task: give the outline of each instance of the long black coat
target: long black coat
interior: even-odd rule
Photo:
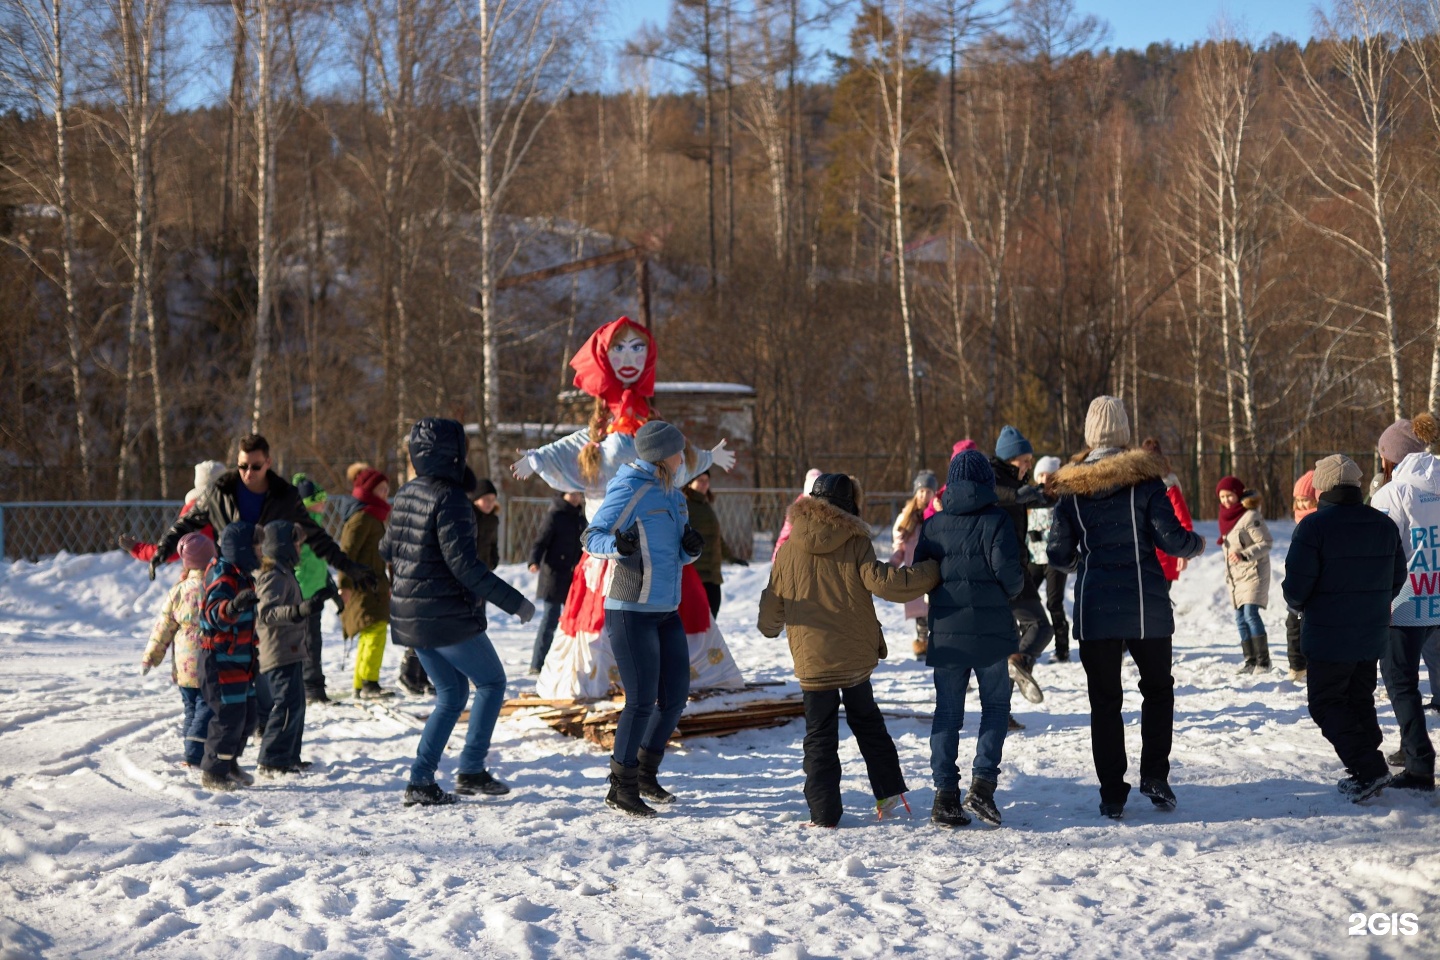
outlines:
[[[1301,643],[1306,656],[1323,661],[1354,662],[1379,659],[1389,643],[1392,602],[1404,586],[1407,574],[1405,550],[1395,523],[1381,512],[1364,504],[1360,488],[1341,487],[1322,495],[1318,511],[1304,518],[1296,527],[1287,556],[1283,591],[1287,605],[1301,613]]]
[[[995,489],[968,481],[948,483],[942,498],[942,511],[929,518],[922,527],[913,558],[916,564],[932,558],[939,561],[941,581],[929,594],[929,645],[926,661],[931,667],[984,667],[1017,652],[1019,640],[1009,601],[1022,591],[1026,579],[1018,540],[1014,535],[1011,519],[997,506]]]
[[[559,604],[565,601],[570,587],[574,569],[580,558],[582,550],[581,536],[587,524],[584,505],[571,505],[562,495],[556,495],[530,552],[529,563],[539,567],[537,598],[548,603]]]
[[[410,456],[418,475],[396,493],[380,553],[392,569],[390,619],[392,639],[403,646],[434,648],[466,641],[487,628],[483,604],[488,601],[508,613],[517,613],[526,602],[519,592],[495,575],[477,554],[474,510],[462,486],[467,440],[459,422],[428,417],[418,422],[411,434]]]
[[[1049,480],[1047,492],[1061,498],[1055,509],[1046,552],[1051,566],[1076,574],[1074,629],[1076,640],[1168,638],[1174,635],[1174,620],[1168,585],[1156,555],[1157,548],[1172,556],[1189,559],[1202,552],[1204,538],[1185,529],[1176,517],[1163,480],[1166,470],[1162,461],[1143,450],[1133,450],[1066,465]]]
[[[271,521],[287,520],[300,525],[305,532],[305,543],[318,556],[336,569],[347,572],[355,565],[307,510],[295,487],[270,470],[267,474],[268,488],[256,526],[263,526]],[[225,473],[195,501],[194,506],[174,523],[157,544],[157,556],[171,557],[181,537],[188,533],[200,530],[208,524],[213,527],[217,541],[227,527],[240,519],[237,490],[241,481],[239,471],[232,470]]]

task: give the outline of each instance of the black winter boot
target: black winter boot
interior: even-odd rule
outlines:
[[[1242,675],[1249,675],[1255,672],[1257,662],[1255,646],[1252,638],[1242,639],[1242,648],[1245,660],[1242,666],[1237,672]]]
[[[1155,807],[1163,811],[1171,811],[1176,808],[1177,802],[1174,792],[1165,780],[1148,778],[1142,778],[1140,786],[1140,793],[1151,800]]]
[[[937,789],[932,809],[931,820],[938,825],[948,827],[964,826],[970,823],[971,819],[965,812],[962,806],[959,789]]]
[[[976,778],[972,780],[970,790],[965,798],[963,807],[981,821],[996,827],[1001,826],[1001,816],[994,802],[994,795],[997,785],[995,781]]]
[[[482,771],[475,773],[459,773],[456,777],[456,793],[463,795],[473,795],[480,794],[492,796],[500,796],[510,793],[510,788],[487,771]]]
[[[432,783],[424,785],[408,784],[404,794],[404,806],[408,807],[417,805],[424,806],[443,806],[458,803],[456,795],[445,791],[436,784]]]
[[[638,787],[639,768],[628,768],[612,758],[610,763],[611,773],[609,778],[610,788],[605,800],[607,806],[629,816],[640,818],[652,818],[659,814],[641,800]]]
[[[654,753],[641,747],[638,754],[639,764],[637,781],[639,796],[652,802],[666,804],[675,802],[676,797],[659,784],[657,778],[658,769],[664,753]]]
[[[1257,674],[1267,674],[1271,671],[1272,667],[1268,645],[1268,636],[1264,634],[1253,636],[1252,641],[1256,662],[1253,672]]]

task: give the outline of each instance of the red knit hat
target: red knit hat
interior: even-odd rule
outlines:
[[[1226,491],[1233,493],[1237,497],[1243,497],[1245,490],[1243,482],[1236,477],[1232,476],[1226,476],[1219,481],[1216,487],[1216,495]]]
[[[363,499],[372,494],[381,483],[388,483],[388,478],[383,472],[372,468],[367,468],[362,470],[355,476],[352,494],[359,499]]]

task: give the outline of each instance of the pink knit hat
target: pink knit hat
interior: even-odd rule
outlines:
[[[203,533],[196,531],[184,535],[178,543],[177,552],[183,567],[188,570],[204,570],[216,558],[216,546],[214,541]]]

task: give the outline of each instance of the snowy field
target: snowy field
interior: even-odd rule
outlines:
[[[837,831],[809,830],[801,788],[801,724],[694,742],[672,752],[662,773],[683,801],[646,824],[604,809],[606,755],[530,719],[501,720],[491,768],[515,788],[509,798],[428,811],[399,804],[418,732],[387,715],[344,703],[311,710],[306,735],[309,775],[231,795],[211,795],[178,763],[180,700],[163,669],[141,678],[137,661],[171,576],[149,585],[143,566],[118,553],[0,566],[0,957],[368,957],[956,957],[1440,957],[1440,806],[1430,797],[1389,792],[1359,807],[1338,796],[1339,763],[1305,713],[1303,691],[1281,677],[1237,680],[1239,656],[1218,554],[1211,552],[1177,586],[1177,721],[1172,778],[1180,809],[1160,814],[1135,792],[1121,823],[1098,818],[1081,665],[1041,663],[1044,704],[1015,703],[1027,730],[1008,739],[998,800],[1006,826],[940,830],[929,823],[928,749],[929,672],[904,656],[913,633],[895,605],[879,604],[894,655],[874,676],[900,750],[915,818],[877,822],[854,742],[844,743],[846,817]],[[752,623],[769,566],[729,567],[721,624],[749,680],[789,678],[787,645],[760,637]],[[532,630],[504,617],[490,632],[512,676],[511,694],[523,692]],[[333,689],[347,687],[337,624],[326,611],[327,667]],[[1132,779],[1140,750],[1135,672],[1127,666]],[[1416,934],[1382,933],[1390,919],[1363,922],[1373,914],[1415,914]],[[1276,662],[1283,665],[1283,608],[1267,610]],[[974,695],[960,754],[966,777],[978,712]],[[1289,526],[1276,524],[1276,598]],[[1392,713],[1382,702],[1387,752],[1399,745]],[[515,566],[501,572],[528,590],[533,578]],[[399,657],[392,646],[382,681],[391,686]]]

